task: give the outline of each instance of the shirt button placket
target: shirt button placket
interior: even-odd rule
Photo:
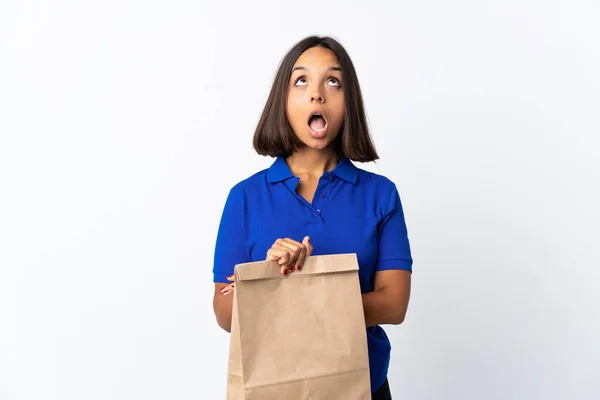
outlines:
[[[325,199],[327,196],[327,194],[323,191],[319,193],[319,198],[321,199]],[[322,219],[322,210],[323,209],[319,208],[315,210],[318,216],[319,215]],[[334,181],[333,180],[333,176],[332,175],[328,175],[327,177],[327,181],[330,182]],[[318,188],[319,189],[324,189],[320,184]],[[327,184],[323,185],[323,186],[327,187],[329,185]]]

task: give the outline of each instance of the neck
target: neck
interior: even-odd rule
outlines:
[[[288,166],[293,174],[297,176],[310,176],[316,178],[321,177],[325,171],[331,171],[336,167],[340,159],[334,150],[319,150],[308,148],[303,148],[296,151],[286,159]]]

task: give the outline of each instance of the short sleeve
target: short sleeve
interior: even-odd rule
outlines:
[[[398,191],[394,184],[388,199],[384,217],[379,227],[378,246],[378,257],[376,267],[376,271],[381,270],[400,269],[412,272],[412,265],[413,263],[407,229],[405,221],[403,209]]]
[[[226,277],[234,274],[234,265],[250,261],[249,260],[246,243],[246,238],[245,205],[243,193],[243,188],[236,186],[230,190],[226,200],[219,225],[218,230],[215,247],[213,269],[213,282],[229,283]]]

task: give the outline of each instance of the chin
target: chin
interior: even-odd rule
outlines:
[[[324,150],[329,148],[333,146],[333,141],[327,138],[322,138],[318,139],[311,137],[309,137],[301,141],[304,143],[304,144],[306,148],[308,148],[316,150]]]

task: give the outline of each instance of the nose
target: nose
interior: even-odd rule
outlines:
[[[313,92],[310,99],[311,103],[316,101],[321,103],[325,100],[323,95],[318,88],[313,91]]]

